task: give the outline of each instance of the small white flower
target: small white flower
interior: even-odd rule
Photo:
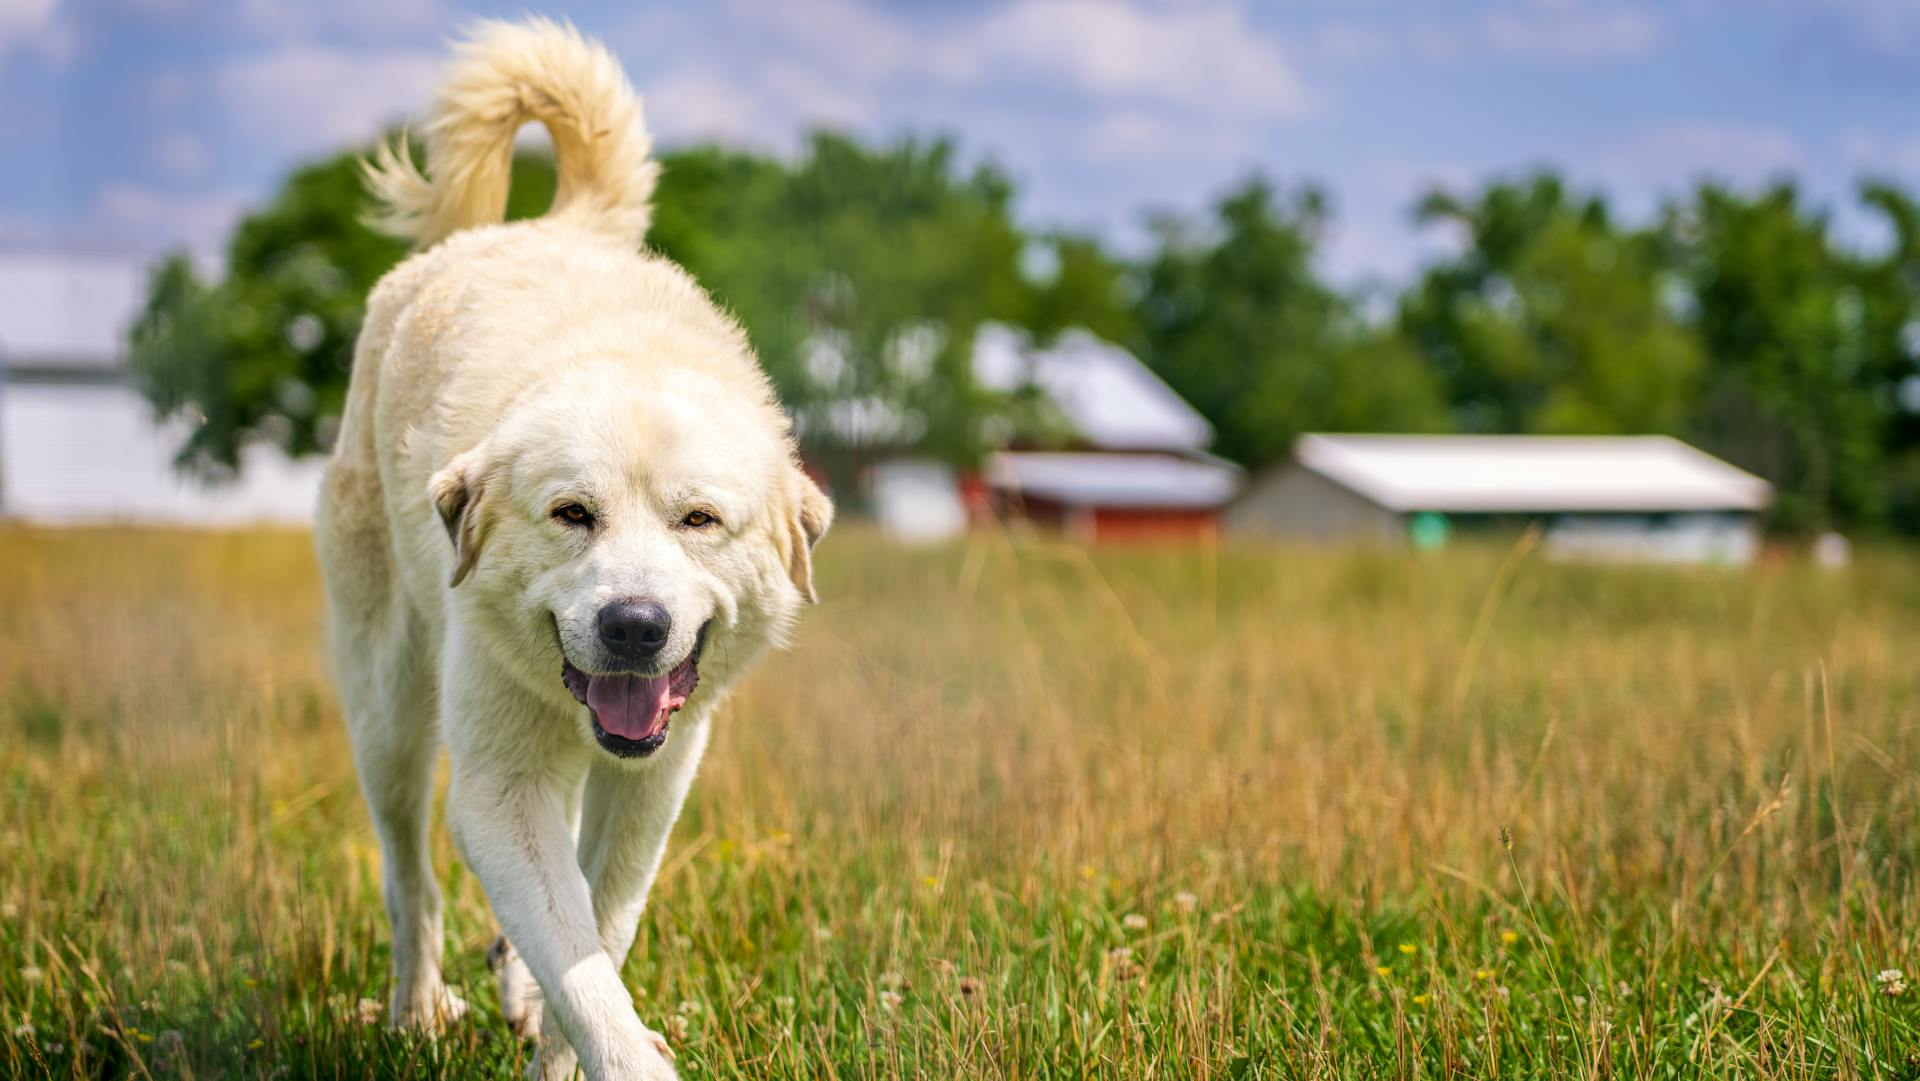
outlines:
[[[31,1040],[35,1034],[35,1030],[33,1025],[29,1023],[21,1023],[14,1028],[13,1033],[16,1038],[27,1040]]]
[[[782,995],[775,997],[773,1001],[777,1008],[784,1011],[791,1011],[795,1005],[795,1000],[793,996]]]
[[[900,1006],[904,997],[898,992],[891,990],[882,990],[878,996],[878,1001],[884,1010],[892,1012]]]
[[[682,1000],[677,1007],[677,1012],[691,1017],[699,1015],[703,1010],[703,1006],[700,1002],[693,1000]]]
[[[1148,928],[1149,922],[1146,916],[1138,913],[1129,913],[1122,918],[1122,927],[1129,931],[1143,931]]]
[[[1194,911],[1198,905],[1197,895],[1189,891],[1181,891],[1174,895],[1173,900],[1174,908],[1183,913],[1189,913]]]
[[[24,981],[28,983],[36,983],[40,981],[43,975],[43,971],[40,967],[32,965],[27,965],[21,971],[21,975]]]

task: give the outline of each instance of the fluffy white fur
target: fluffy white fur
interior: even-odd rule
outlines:
[[[636,97],[605,50],[569,29],[538,21],[484,25],[459,51],[427,124],[427,176],[389,149],[368,170],[388,226],[429,246],[386,276],[370,298],[337,449],[327,469],[316,534],[329,595],[331,652],[365,795],[380,839],[394,947],[393,1022],[434,1029],[465,1010],[441,979],[442,905],[427,846],[434,760],[443,741],[451,760],[448,823],[506,933],[493,953],[510,1024],[542,1034],[536,1072],[567,1077],[577,1062],[589,1078],[673,1077],[666,1041],[642,1024],[618,975],[668,837],[727,689],[812,597],[809,549],[831,522],[831,504],[797,466],[787,422],[739,327],[677,266],[639,251],[655,173]],[[651,757],[619,759],[595,742],[590,715],[561,682],[562,657],[584,671],[617,671],[596,640],[595,615],[607,602],[642,597],[664,604],[674,627],[660,657],[666,669],[686,658],[706,625],[699,685]],[[532,119],[552,130],[562,183],[553,211],[540,220],[500,225],[514,133]],[[591,529],[554,517],[569,502],[592,511]],[[715,521],[690,527],[693,510]]]

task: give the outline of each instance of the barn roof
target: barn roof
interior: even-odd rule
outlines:
[[[1215,508],[1224,505],[1236,494],[1242,477],[1237,467],[1219,460],[1152,453],[1136,454],[1021,452],[1001,452],[988,457],[984,473],[986,481],[995,488],[1076,507],[1172,508],[1189,509]]]
[[[1653,512],[1761,510],[1771,502],[1772,488],[1766,481],[1673,438],[1662,436],[1592,437],[1346,435],[1307,434],[1297,441],[1294,458],[1300,465],[1391,510],[1461,513]]]
[[[127,257],[84,252],[0,250],[0,364],[41,368],[114,369],[123,364],[126,335],[144,303],[148,275],[142,262]]]
[[[983,387],[1009,393],[1031,384],[1048,399],[1086,444],[1102,449],[1123,450],[1202,451],[1212,440],[1209,422],[1130,352],[1081,329],[1066,330],[1047,348],[1035,348],[1026,333],[1003,324],[985,324],[977,331],[973,363],[974,376]]]

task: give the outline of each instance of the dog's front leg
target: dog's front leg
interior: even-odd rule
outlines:
[[[448,799],[448,819],[465,858],[479,878],[500,923],[542,989],[546,1010],[558,1021],[589,1081],[614,1081],[627,1078],[670,1079],[676,1076],[661,1049],[665,1044],[640,1022],[614,960],[603,948],[587,883],[578,865],[568,821],[565,777],[461,763],[457,754]]]

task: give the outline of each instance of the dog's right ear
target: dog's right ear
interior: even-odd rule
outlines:
[[[429,495],[454,547],[455,563],[449,587],[458,587],[477,562],[484,535],[481,507],[486,479],[478,466],[479,452],[477,448],[455,458],[429,479]]]

